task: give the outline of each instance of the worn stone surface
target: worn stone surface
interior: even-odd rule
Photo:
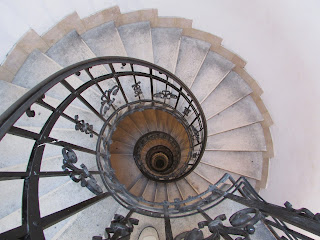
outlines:
[[[207,190],[210,184],[209,182],[202,178],[200,176],[193,172],[192,172],[187,176],[185,178],[195,191],[199,194]]]
[[[90,239],[94,236],[103,236],[106,227],[109,227],[110,223],[113,219],[114,214],[119,212],[118,211],[119,206],[116,202],[112,197],[109,197],[89,207],[78,214],[77,217],[64,232],[63,232],[54,238],[58,239],[67,240],[76,238],[81,239]],[[90,221],[90,219],[94,219],[94,221]]]
[[[162,67],[171,72],[174,72],[177,60],[178,52],[182,30],[178,28],[152,28],[152,41],[153,45],[154,63]]]
[[[195,80],[192,85],[191,90],[198,100],[198,101],[202,102],[218,85],[226,76],[230,72],[234,65],[234,64],[229,61],[218,54],[211,51],[209,51],[199,71]]]
[[[132,114],[131,113],[130,118],[134,123],[140,131],[143,134],[147,134],[145,133],[149,132],[148,125],[143,113],[141,112],[136,112]]]
[[[170,202],[174,202],[174,198],[175,199],[177,198],[182,199],[182,196],[181,196],[179,191],[175,182],[170,182],[172,183],[167,183],[167,189],[168,201]]]
[[[257,123],[245,127],[239,128],[208,137],[207,144],[206,148],[212,150],[227,150],[236,151],[266,151],[266,145],[264,137],[263,130],[261,124]]]
[[[119,34],[115,26],[113,21],[111,22],[105,23],[99,26],[88,31],[81,35],[82,38],[90,48],[96,56],[127,56],[126,52]]]
[[[37,49],[30,54],[25,62],[19,70],[12,82],[13,83],[22,87],[29,89],[33,88],[35,86],[56,72],[62,69],[62,67]],[[70,94],[70,91],[68,90],[59,83],[49,90],[46,94],[51,97],[61,100]],[[90,90],[83,92],[83,96],[99,110],[100,104],[99,96]],[[73,76],[68,78],[68,82],[74,87],[78,87],[83,83],[77,78]],[[71,103],[81,108],[87,109],[79,100],[76,100]]]
[[[262,96],[263,91],[259,85],[242,67],[238,66],[237,65],[234,69],[235,72],[244,79],[253,91],[256,94],[260,96],[261,94]]]
[[[176,76],[182,80],[188,87],[192,87],[191,86],[210,48],[210,44],[206,42],[193,38],[182,36],[181,40],[177,64],[175,72]]]
[[[94,14],[83,19],[82,20],[87,30],[89,30],[107,22],[116,20],[120,15],[120,10],[118,6],[114,6],[114,7],[109,8],[98,12]]]
[[[0,111],[0,115],[4,112],[15,102],[27,92],[27,89],[17,86],[2,80],[0,80],[0,96],[7,96],[2,98],[1,97]]]
[[[258,122],[263,121],[264,119],[252,98],[249,96],[247,96],[220,113],[211,118],[207,121],[208,131],[208,135],[212,135],[233,129],[245,126]]]
[[[197,194],[197,193],[192,187],[186,180],[187,179],[182,179],[176,182],[177,186],[183,198],[183,199],[187,199],[190,196],[196,196]]]
[[[38,49],[43,52],[47,51],[49,47],[43,39],[32,29],[30,29],[19,41],[17,44],[17,46],[24,50],[27,54],[30,54],[33,50]]]
[[[118,31],[122,40],[124,46],[127,53],[128,57],[138,58],[149,62],[153,62],[153,55],[151,34],[150,23],[148,22],[138,22],[134,23],[125,25],[118,27]],[[151,99],[150,84],[150,80],[147,78],[137,76],[135,81],[140,82],[140,87],[144,98]],[[138,98],[134,96],[134,92],[132,86],[134,83],[133,79],[125,78],[123,82],[124,89],[129,96],[131,100],[133,99],[138,100]],[[134,65],[133,67],[135,71],[149,73],[149,69],[145,67]],[[126,70],[131,67],[127,66]]]
[[[145,188],[145,189],[142,196],[145,200],[150,201],[154,201],[156,192],[156,182],[151,180],[149,180],[146,187]]]
[[[156,193],[155,198],[155,202],[162,202],[168,200],[167,193],[167,189],[166,184],[162,183],[157,183]]]
[[[143,176],[131,187],[130,192],[131,193],[134,195],[139,197],[142,196],[143,193],[148,182],[148,179],[145,177]]]
[[[192,26],[192,20],[183,18],[173,17],[157,17],[153,23],[152,21],[152,27],[155,28],[161,27],[168,28],[191,28]]]
[[[80,202],[86,200],[95,196],[95,195],[86,188],[81,187],[79,184],[72,181],[70,181],[63,185],[62,185],[54,191],[52,191],[44,197],[39,199],[39,203],[40,207],[41,217],[48,215],[57,211],[64,209]],[[58,231],[61,228],[67,223],[69,219],[63,221],[56,224],[56,228],[49,229],[45,232],[46,238],[51,239]],[[66,198],[69,201],[65,201]]]
[[[112,135],[112,140],[115,141],[119,141],[124,143],[128,145],[134,146],[136,142],[136,139],[131,135],[131,131],[129,132],[128,132],[120,127],[118,126]]]
[[[234,72],[230,72],[224,79],[206,99],[201,103],[202,107],[207,119],[209,119],[227,108],[252,92],[250,88],[240,76]]]
[[[35,115],[32,119],[25,114],[23,114],[14,125],[24,128],[31,127],[42,127],[49,117],[52,112],[36,104],[32,104],[31,110],[35,111]],[[0,107],[0,114],[2,113],[10,106],[16,101],[24,94],[28,91],[27,89],[13,84],[2,81],[0,81],[0,94],[6,93],[8,97],[4,99]],[[88,111],[78,107],[71,105],[69,105],[67,109],[63,112],[72,118],[76,115],[80,116],[81,120],[88,122],[94,126],[93,129],[97,131],[102,127],[102,121],[98,118],[92,113]],[[54,128],[74,129],[75,125],[74,123],[62,117],[60,117],[56,123]],[[54,107],[56,107],[60,104],[59,100],[46,96],[44,99],[44,101]]]
[[[49,57],[56,61],[59,64],[64,67],[90,58],[94,58],[96,56],[95,55],[90,49],[83,41],[77,32],[74,30],[69,33],[62,39],[49,49],[46,53]]]
[[[142,136],[142,134],[141,132],[137,127],[130,117],[131,116],[127,116],[120,122],[118,126],[120,127],[128,133],[130,133],[131,136],[137,140]]]
[[[132,155],[117,154],[113,154],[111,151],[111,163],[116,175],[118,180],[127,187],[131,185],[136,178],[142,174],[136,165]],[[127,170],[130,169],[130,171]]]
[[[9,53],[2,66],[14,75],[16,74],[25,61],[27,59],[28,55],[21,47],[17,46],[15,46]]]
[[[184,29],[183,30],[183,35],[186,36],[191,37],[207,42],[211,44],[211,46],[220,46],[222,39],[219,37],[209,33],[192,28],[186,28]]]
[[[14,78],[14,74],[9,71],[9,70],[2,66],[0,66],[0,79],[5,81],[8,82],[12,82],[13,78]]]
[[[73,30],[75,30],[79,33],[81,34],[85,32],[85,26],[80,18],[76,12],[74,12],[63,19],[56,25],[43,35],[42,37],[49,47],[53,46],[53,45],[61,39],[68,33]]]
[[[237,173],[237,174],[252,178],[259,180],[261,179],[263,163],[263,157],[261,152],[243,152],[221,151],[205,151],[206,159],[200,162],[205,163],[208,165],[216,167],[229,172]]]
[[[240,175],[235,173],[226,171],[219,168],[207,165],[200,162],[200,163],[194,171],[197,174],[201,177],[208,181],[213,185],[219,181],[224,175],[225,173],[229,173],[236,181],[240,176]],[[256,181],[255,179],[247,178],[247,179],[252,186],[255,187],[256,183]],[[206,155],[204,155],[202,159],[204,160],[202,161],[211,160],[211,159]],[[229,181],[225,183],[228,184],[232,184]]]
[[[148,61],[153,63],[153,56],[152,43],[150,23],[148,22],[139,22],[125,25],[118,27],[118,30],[128,56]]]
[[[158,10],[156,9],[147,9],[145,10],[140,10],[122,14],[117,18],[116,22],[116,26],[120,26],[133,23],[148,21],[152,23],[154,23],[155,22],[158,15]]]
[[[47,55],[54,60],[63,67],[66,67],[75,63],[96,57],[96,56],[81,38],[76,31],[72,31],[63,37],[63,38],[47,51]],[[90,68],[90,71],[93,77],[98,77],[104,75],[108,73],[104,66],[101,65]],[[104,91],[112,88],[116,83],[114,79],[110,79],[99,83],[99,84]],[[121,106],[124,101],[121,94],[118,94],[113,105],[117,106]],[[82,74],[78,77],[85,82],[90,80],[89,75],[82,70]],[[94,89],[99,95],[102,94],[96,86],[93,86],[92,89]],[[100,104],[99,99],[93,103]],[[100,106],[96,108],[97,110]]]

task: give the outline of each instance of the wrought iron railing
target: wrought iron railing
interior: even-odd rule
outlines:
[[[182,212],[187,212],[190,214],[184,216],[197,214],[201,216],[202,220],[198,222],[198,228],[194,228],[179,234],[174,237],[171,224],[171,218],[178,217],[171,214],[168,210],[169,204],[163,203],[164,210],[163,214],[165,229],[165,239],[170,240],[217,240],[221,238],[228,240],[242,240],[259,239],[296,240],[307,240],[318,239],[320,235],[320,213],[314,214],[309,210],[305,208],[295,210],[289,202],[285,202],[285,207],[283,207],[268,203],[260,197],[245,177],[240,177],[236,182],[229,174],[225,174],[220,181],[201,194],[201,198],[208,193],[210,197],[203,198],[203,202],[201,201],[182,209],[180,203],[178,209]],[[139,219],[133,219],[129,217],[137,210],[135,208],[131,208],[126,217],[116,215],[109,228],[106,229],[106,240],[113,239],[129,239],[135,225],[139,225]],[[212,208],[223,202],[230,203],[229,207],[237,203],[241,209],[231,215],[229,219],[229,223],[224,223],[227,219],[225,214],[210,216],[214,214],[214,210],[208,213]],[[219,184],[228,183],[228,185],[219,188]],[[94,237],[93,240],[104,239],[101,237]],[[160,217],[157,214],[149,216]],[[208,231],[203,231],[206,227]],[[126,231],[120,232],[124,229]]]
[[[254,225],[259,221],[269,228],[272,234],[278,239],[313,239],[288,227],[287,223],[296,226],[313,234],[320,236],[319,214],[314,214],[306,209],[295,210],[288,202],[285,208],[266,203],[243,177],[235,181],[228,173],[214,185],[210,185],[208,189],[199,195],[182,200],[177,198],[174,202],[165,201],[158,203],[147,201],[132,195],[118,181],[112,170],[108,153],[109,140],[117,121],[138,109],[160,109],[174,115],[182,123],[188,135],[190,144],[189,159],[181,169],[163,181],[173,181],[184,177],[195,168],[201,159],[206,145],[207,132],[205,117],[198,102],[190,90],[174,75],[162,68],[147,62],[135,59],[122,57],[102,57],[81,62],[61,70],[48,78],[28,92],[8,109],[0,118],[0,139],[5,139],[7,134],[34,141],[26,170],[21,172],[0,172],[0,181],[23,179],[22,206],[22,219],[20,226],[0,234],[0,239],[44,239],[43,230],[112,195],[129,212],[125,218],[117,214],[106,232],[107,239],[129,239],[134,225],[138,224],[138,220],[130,217],[134,213],[141,214],[164,219],[167,239],[174,239],[169,219],[201,214],[205,221],[200,222],[198,229],[184,233],[184,239],[201,239],[201,228],[208,226],[211,235],[208,239],[217,239],[221,236],[226,239],[230,240],[232,236],[238,236],[242,239],[250,239],[250,234],[254,234]],[[39,204],[39,178],[58,176],[70,176],[73,181],[81,183],[81,187],[86,187],[97,196],[46,216],[41,216]],[[57,122],[61,118],[73,123],[76,131],[80,131],[88,137],[97,138],[96,149],[91,149],[67,140],[50,136]],[[225,216],[221,215],[213,219],[205,213],[222,202],[232,200],[250,208],[235,214],[230,220],[232,227],[223,226]],[[58,146],[63,153],[62,171],[40,171],[45,148],[50,145]],[[36,113],[33,109],[34,103],[52,112],[37,132],[14,124],[25,114],[29,117],[35,117]],[[83,105],[101,121],[101,128],[86,122],[79,113],[73,117],[68,115],[66,109],[77,101]],[[78,160],[75,151],[91,154],[97,157],[98,171],[92,171],[82,164],[80,169],[74,165]],[[58,86],[67,89],[68,93],[57,106],[51,105],[46,99],[46,94]],[[89,89],[100,93],[101,102],[96,103],[86,97]],[[74,74],[85,82],[80,86],[76,86],[71,78]],[[107,190],[103,192],[96,179],[99,173]]]
[[[207,134],[205,117],[200,105],[190,90],[176,76],[162,68],[150,63],[137,59],[122,57],[100,57],[75,64],[60,71],[49,77],[29,91],[17,101],[5,112],[0,116],[0,139],[6,138],[6,134],[33,141],[33,146],[27,166],[26,171],[20,172],[0,172],[0,180],[24,179],[22,203],[22,225],[16,229],[11,231],[21,237],[27,234],[34,239],[43,239],[43,229],[64,217],[63,212],[50,215],[44,218],[40,216],[39,199],[38,191],[40,178],[47,177],[70,176],[73,181],[80,182],[82,186],[99,195],[95,198],[76,205],[68,210],[68,214],[110,195],[110,193],[103,193],[94,176],[100,174],[107,188],[114,194],[118,193],[119,189],[112,190],[106,179],[110,180],[114,177],[111,168],[104,168],[108,163],[108,152],[100,146],[108,141],[109,131],[115,121],[134,109],[160,109],[174,115],[185,128],[188,134],[190,148],[188,158],[183,167],[163,181],[171,181],[179,179],[187,175],[197,166],[205,149]],[[76,131],[81,131],[89,137],[98,137],[97,149],[93,149],[79,145],[69,139],[53,138],[51,134],[55,129],[55,124],[62,118],[73,123]],[[63,171],[41,171],[40,167],[45,149],[49,145],[60,146],[63,153]],[[32,119],[37,114],[33,109],[34,103],[52,112],[38,131],[15,124],[25,114]],[[66,110],[73,104],[80,104],[94,115],[102,122],[102,128],[91,124],[83,119],[82,114],[68,115]],[[74,151],[83,152],[97,156],[99,171],[89,171],[85,164],[78,169],[74,164],[78,161]],[[45,99],[53,90],[57,93],[60,102],[56,107]],[[88,96],[94,92],[101,96],[101,102],[95,102]],[[78,77],[84,82],[79,86],[74,80],[74,76]],[[131,196],[125,189],[121,189],[126,196]],[[61,97],[67,91],[68,93]]]

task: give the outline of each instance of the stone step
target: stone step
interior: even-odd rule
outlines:
[[[149,131],[158,131],[157,121],[157,117],[155,111],[153,110],[146,110],[142,111],[144,117],[146,121]]]
[[[100,57],[103,56],[127,56],[127,54],[124,46],[118,31],[115,25],[114,20],[103,24],[84,33],[81,36],[84,41],[96,56]],[[119,78],[127,98],[129,101],[138,100],[138,98],[134,96],[134,92],[132,86],[134,83],[133,77],[127,76],[123,76]],[[123,66],[120,64],[113,64],[115,71],[131,71],[130,66]],[[125,101],[124,100],[120,92],[116,98],[121,98],[121,101]],[[109,66],[105,64],[105,68],[110,72],[112,71]]]
[[[187,180],[183,178],[184,179],[182,179],[178,181],[176,181],[176,183],[180,193],[184,200],[188,198],[190,196],[194,196],[198,195],[197,193],[187,181]]]
[[[8,82],[3,80],[0,80],[0,96],[2,96],[4,97],[1,97],[0,114],[1,115],[2,114],[13,104],[29,90],[26,89]]]
[[[32,104],[31,110],[35,111],[35,115],[32,119],[25,114],[24,113],[14,125],[15,126],[23,128],[33,127],[37,127],[39,128],[43,126],[52,112],[43,107],[42,107],[37,104]],[[3,102],[0,107],[0,114],[2,113],[16,101],[25,93],[29,90],[27,89],[4,81],[0,81],[0,95],[7,94],[7,96]],[[64,112],[64,113],[73,118],[77,115],[83,120],[92,124],[95,131],[99,131],[103,124],[102,120],[92,113],[82,108],[70,104]],[[72,122],[62,117],[60,117],[56,123],[54,128],[62,128],[71,129],[75,127],[75,123]],[[47,96],[42,100],[54,107],[56,107],[60,104],[59,100]]]
[[[118,213],[119,205],[112,197],[107,197],[109,198],[104,199],[97,203],[89,207],[77,214],[75,219],[66,224],[67,227],[61,232],[55,235],[54,235],[53,239],[65,240],[74,239],[92,239],[93,236],[103,236],[106,227],[109,227],[110,222],[112,221],[115,213]]]
[[[49,136],[58,139],[59,141],[63,141],[87,148],[91,150],[96,150],[97,136],[93,135],[92,139],[89,135],[90,134],[84,134],[86,133],[79,131],[74,130],[76,129],[54,129],[50,134]]]
[[[81,184],[71,181],[54,190],[39,200],[40,208],[41,215],[42,217],[66,208],[96,196],[96,195],[90,192],[87,188],[81,187]],[[70,219],[68,218],[56,224],[49,228],[44,231],[46,239],[50,239],[58,233]],[[100,186],[105,190],[103,185],[100,180],[101,179],[96,178]],[[68,199],[68,201],[65,200]]]
[[[148,201],[154,202],[155,198],[156,190],[156,182],[151,180],[149,180],[142,195],[143,198]]]
[[[1,190],[3,194],[0,195],[0,200],[2,203],[3,208],[1,208],[0,214],[0,218],[4,217],[19,209],[21,206],[22,193],[24,180],[20,179],[21,180],[0,181]],[[50,192],[69,181],[70,181],[70,176],[62,176],[60,177],[44,177],[40,178],[39,183],[39,198]],[[48,158],[43,159],[41,165],[41,171],[62,171],[62,161],[63,157],[60,150],[60,155]],[[74,164],[79,168],[82,163],[86,165],[89,170],[98,171],[97,167],[95,163],[96,156],[76,151],[75,152],[78,158],[78,163]],[[14,166],[0,169],[1,172],[15,172],[26,171],[27,164],[22,164]],[[56,153],[59,154],[59,152]]]
[[[155,110],[156,117],[157,121],[157,126],[159,131],[166,132],[168,133],[167,125],[166,125],[168,117],[168,114],[166,112],[158,110]]]
[[[121,121],[118,126],[120,127],[133,137],[134,139],[138,140],[142,135],[141,131],[138,128],[133,121],[129,115],[122,120]]]
[[[62,67],[53,60],[38,50],[34,50],[28,57],[17,73],[12,82],[14,84],[22,87],[28,89],[32,88],[53,74],[62,69]],[[71,92],[59,83],[45,93],[49,96],[60,100],[64,100]],[[96,92],[95,92],[90,89],[81,94],[97,109],[101,108],[100,107],[100,101],[99,97]],[[83,82],[76,77],[71,75],[67,80],[72,86],[76,88],[80,86]],[[87,109],[79,100],[75,99],[72,104],[82,108]]]
[[[193,188],[197,193],[198,194],[202,193],[202,192],[206,191],[211,183],[201,177],[195,173],[193,172],[190,173],[190,174],[185,177],[185,178],[188,182]]]
[[[95,58],[96,56],[92,51],[86,44],[76,31],[74,30],[65,35],[65,36],[48,50],[45,54],[63,67],[66,67],[71,65],[88,59]],[[104,66],[96,66],[89,69],[94,78],[108,73]],[[113,79],[110,79],[99,83],[103,91],[110,89],[117,84]],[[124,102],[124,101],[120,93],[115,99],[114,106],[121,106]],[[86,72],[82,71],[79,77],[84,83],[90,80],[89,76]],[[91,87],[100,95],[102,94],[99,89],[95,86]],[[100,98],[97,103],[101,102]]]
[[[219,151],[205,151],[201,163],[210,166],[217,167],[217,168],[231,172],[254,179],[261,180],[262,171],[263,165],[263,159],[262,152],[241,152]]]
[[[119,141],[125,143],[125,144],[130,145],[134,147],[136,142],[136,139],[131,135],[131,131],[129,132],[126,131],[119,126],[117,126],[117,127],[113,134],[112,135],[112,141]]]
[[[22,164],[27,164],[35,141],[12,135],[8,134],[1,140],[0,146],[0,152],[6,152],[7,154],[3,155],[1,159],[0,166],[2,168],[4,168]],[[79,131],[75,131],[74,129],[55,129],[50,133],[50,137],[56,138],[60,141],[64,141],[90,149],[95,150],[97,138],[95,135],[92,139],[87,135]],[[44,152],[43,158],[46,158],[56,156],[61,153],[62,147],[49,144],[46,145]],[[26,129],[37,133],[40,132],[40,128],[31,128],[27,127]],[[23,148],[20,147],[23,146]]]
[[[96,196],[86,188],[81,187],[81,185],[70,180],[62,185],[39,198],[39,202],[41,217],[43,217],[66,208],[85,200]],[[21,225],[21,208],[15,211],[8,215],[0,219],[0,231],[2,232]],[[44,231],[46,239],[50,239],[71,219],[69,218],[56,224],[49,228]],[[100,180],[101,179],[96,178],[100,186],[105,190],[105,189]],[[69,201],[65,201],[66,198]]]
[[[138,58],[149,62],[153,62],[153,56],[152,43],[150,23],[148,22],[139,22],[125,25],[118,27],[118,31],[122,41],[127,53],[128,57]]]
[[[118,141],[113,141],[111,145],[110,146],[110,153],[113,154],[121,154],[132,155],[133,151],[133,146],[125,144],[125,143]]]
[[[266,151],[266,143],[264,137],[263,130],[261,124],[257,123],[251,125],[239,128],[218,134],[208,137],[207,142],[206,150],[234,151]]]
[[[120,154],[112,154],[111,157],[111,165],[112,167],[115,171],[116,176],[119,181],[127,187],[129,187],[137,177],[141,175],[140,171],[136,165],[134,160],[132,156]]]
[[[133,186],[130,190],[130,192],[134,195],[138,197],[142,196],[143,193],[145,189],[148,182],[148,179],[146,177],[142,176]]]
[[[202,102],[218,85],[226,76],[230,72],[234,66],[234,64],[220,55],[214,52],[209,51],[192,85],[191,90],[196,97],[199,102]]]
[[[212,208],[207,210],[206,213],[213,219],[218,216],[222,214],[226,214],[226,220],[222,221],[223,225],[230,226],[229,219],[233,214],[242,209],[247,208],[243,205],[227,200],[220,203],[216,206]],[[204,221],[204,217],[200,214],[196,214],[191,216],[181,218],[177,218],[171,219],[171,224],[172,228],[173,236],[176,236],[181,233],[187,230],[191,230],[194,228],[198,228],[197,224],[202,221]],[[275,239],[270,232],[260,220],[255,226],[257,231],[252,235],[250,235],[250,239],[258,240],[271,240]],[[213,234],[209,232],[207,227],[201,229],[203,232],[205,238]],[[237,236],[231,235],[235,238]]]
[[[95,28],[89,30],[83,34],[81,36],[84,41],[89,47],[95,55],[99,57],[102,56],[127,56],[127,54],[119,34],[117,29],[113,21],[102,24]]]
[[[175,199],[177,198],[182,199],[182,196],[181,196],[178,188],[175,182],[169,182],[171,183],[167,183],[167,189],[168,201],[170,202],[174,202],[174,198]]]
[[[251,96],[247,96],[242,99],[229,107],[225,110],[216,115],[207,121],[208,131],[208,135],[214,135],[223,132],[242,127],[259,122],[263,121],[263,117]]]
[[[155,202],[160,202],[167,201],[168,199],[167,192],[167,188],[165,183],[158,182],[157,185],[155,198]]]
[[[180,45],[178,58],[175,73],[175,75],[179,78],[190,88],[199,71],[200,68],[208,52],[211,45],[209,43],[196,39],[190,37],[182,36]]]
[[[207,120],[219,113],[238,101],[248,95],[252,92],[251,88],[248,85],[238,74],[232,71],[227,75],[224,79],[215,89],[201,104],[203,110],[206,116]]]
[[[181,33],[182,35],[182,29],[178,28],[152,28],[151,30],[153,47],[154,63],[173,73],[175,72],[180,43]]]
[[[181,150],[184,150],[189,148],[189,145],[188,136],[185,129],[182,125],[182,124],[177,121],[174,117],[170,116],[171,119],[172,117],[172,122],[171,120],[168,126],[169,132],[170,135],[175,138],[175,139],[178,143],[180,146]]]
[[[225,173],[229,173],[236,181],[240,176],[241,175],[232,172],[228,172],[228,171],[205,164],[201,161],[198,165],[194,172],[195,173],[204,179],[209,182],[213,185],[217,183],[224,175]],[[254,188],[255,186],[257,181],[255,179],[247,178],[247,179]],[[203,158],[202,160],[204,161],[207,159]],[[226,182],[226,184],[230,184],[230,182]]]
[[[139,130],[142,134],[145,134],[149,132],[148,125],[143,113],[143,112],[138,111],[130,115],[131,120],[133,121],[135,125]]]

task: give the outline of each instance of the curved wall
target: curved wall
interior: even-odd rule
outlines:
[[[268,188],[261,191],[262,196],[273,203],[282,204],[288,199],[296,208],[307,207],[314,211],[319,210],[320,182],[320,112],[318,104],[320,100],[320,81],[318,75],[320,67],[320,14],[320,2],[316,0],[299,1],[295,0],[272,0],[266,1],[244,0],[205,0],[199,1],[173,0],[113,0],[109,1],[101,0],[30,0],[27,5],[25,0],[1,0],[0,5],[1,12],[0,19],[0,61],[4,60],[5,56],[22,35],[31,27],[40,35],[44,33],[65,16],[76,10],[82,18],[98,11],[118,4],[122,12],[126,12],[149,8],[157,8],[160,16],[178,16],[193,19],[193,27],[219,36],[224,39],[223,45],[236,53],[247,61],[246,69],[257,81],[264,91],[262,98],[275,122],[271,128],[275,151],[275,158],[271,159]]]

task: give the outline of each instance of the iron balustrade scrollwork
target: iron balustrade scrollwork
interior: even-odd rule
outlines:
[[[115,100],[115,98],[111,98],[111,95],[116,96],[119,90],[119,88],[116,84],[116,86],[114,86],[110,89],[106,90],[102,96],[101,97],[101,103],[100,114],[104,116],[105,116],[108,111],[111,107]]]
[[[104,238],[99,236],[95,236],[91,239],[93,240],[130,240],[131,233],[133,232],[134,226],[139,224],[139,220],[135,218],[130,217],[134,211],[132,209],[125,217],[119,214],[115,214],[113,219],[110,224],[110,227],[107,227],[105,230],[106,239],[102,239]]]
[[[74,151],[67,147],[62,149],[63,161],[62,169],[66,172],[68,172],[70,177],[73,181],[77,183],[80,182],[82,187],[86,187],[87,188],[93,193],[97,195],[102,194],[102,189],[97,182],[97,181],[89,171],[87,167],[83,164],[80,165],[81,169],[77,168],[74,164],[77,163],[78,159]],[[70,170],[72,171],[67,171]]]
[[[83,120],[79,120],[79,116],[77,115],[75,115],[75,122],[76,120],[75,130],[78,131],[78,130],[85,133],[85,134],[89,134],[89,135],[92,139],[93,135],[93,125],[88,124],[90,123],[85,123],[85,121]]]
[[[195,196],[190,196],[184,200],[176,199],[172,202],[153,202],[134,196],[118,181],[110,164],[110,154],[107,150],[110,143],[108,136],[112,135],[114,121],[139,108],[161,109],[175,116],[186,127],[190,143],[189,161],[181,167],[181,172],[177,175],[177,179],[185,177],[195,169],[203,154],[206,145],[207,131],[205,116],[198,101],[184,83],[171,73],[160,67],[148,62],[136,59],[123,57],[100,57],[77,63],[59,71],[46,79],[25,94],[0,116],[0,140],[5,138],[7,134],[32,141],[33,146],[30,152],[26,170],[21,172],[0,172],[0,180],[7,181],[14,179],[22,179],[24,183],[22,192],[21,225],[17,227],[0,234],[1,239],[25,238],[36,239],[45,239],[43,230],[110,196],[127,209],[134,207],[136,213],[165,219],[168,239],[174,239],[170,234],[170,219],[194,215],[201,211],[205,212],[224,201],[232,201],[237,202],[251,209],[258,209],[263,216],[261,220],[279,240],[282,236],[275,229],[280,230],[289,239],[312,239],[290,228],[286,223],[296,226],[311,233],[320,236],[319,225],[319,214],[314,214],[306,209],[294,209],[289,203],[284,207],[275,206],[264,201],[255,191],[245,178],[240,178],[236,181],[228,174],[224,175],[216,184],[209,186],[207,190]],[[43,217],[40,213],[39,198],[39,180],[44,177],[58,177],[69,176],[81,182],[87,181],[83,185],[96,191],[99,195]],[[96,148],[86,147],[78,144],[71,138],[67,138],[68,134],[56,138],[51,134],[60,118],[77,125],[79,130],[98,137]],[[66,154],[63,171],[42,171],[41,166],[46,147],[50,145],[66,150]],[[36,115],[32,107],[33,103],[51,111],[38,132],[14,125],[24,113],[31,118]],[[84,123],[89,120],[80,120],[69,115],[67,110],[75,101],[79,101],[102,125],[99,133],[94,132],[91,126]],[[88,171],[87,167],[78,168],[74,166],[75,156],[71,155],[73,150],[96,156],[98,171]],[[57,86],[62,86],[70,92],[61,100],[57,106],[52,105],[45,97],[49,91]],[[83,95],[88,89],[96,89],[100,91],[101,101],[97,105]],[[94,184],[89,182],[93,174],[99,174],[108,192],[103,192]],[[87,79],[82,85],[75,87],[70,82],[70,76],[80,76]],[[111,71],[99,76],[93,76],[94,68],[107,66]],[[248,233],[253,231],[251,222],[245,227],[241,226],[241,231]],[[126,223],[122,217],[117,217],[113,226]],[[220,223],[221,215],[217,221],[216,230],[220,232],[223,228]],[[211,220],[199,226],[209,227]],[[131,65],[130,70],[123,67],[127,65]],[[162,89],[157,82],[165,85]],[[123,88],[129,82],[129,88]],[[150,92],[145,92],[145,85]],[[120,233],[124,236],[129,231]],[[230,223],[237,225],[233,219]],[[109,83],[107,88],[103,83]],[[199,234],[197,229],[193,234]],[[239,192],[239,196],[233,193]],[[243,238],[247,236],[240,234]]]
[[[45,225],[39,224],[42,220],[38,201],[34,201],[38,196],[39,179],[43,177],[54,177],[74,174],[73,178],[80,172],[85,173],[85,169],[71,169],[65,166],[65,171],[43,172],[40,168],[46,146],[53,145],[61,149],[66,148],[97,156],[97,162],[107,159],[108,152],[100,152],[99,140],[96,149],[79,145],[74,142],[72,138],[67,138],[67,134],[58,138],[51,137],[51,133],[55,128],[56,123],[61,119],[68,121],[75,125],[77,130],[82,131],[101,140],[101,136],[94,131],[92,125],[87,123],[89,119],[84,119],[81,113],[76,114],[84,120],[69,115],[67,110],[77,100],[99,121],[106,125],[112,125],[112,122],[108,121],[109,117],[116,112],[119,117],[124,113],[117,110],[122,106],[132,106],[139,96],[139,104],[148,103],[153,107],[157,106],[166,111],[174,112],[190,126],[194,124],[182,116],[183,109],[179,109],[178,104],[182,99],[190,104],[190,109],[194,115],[198,116],[197,120],[202,122],[205,127],[201,131],[200,137],[201,141],[200,150],[196,147],[196,151],[201,153],[196,161],[192,160],[192,164],[188,164],[184,169],[185,173],[191,172],[200,160],[205,148],[207,133],[205,117],[199,103],[184,83],[171,73],[160,67],[146,61],[124,57],[100,57],[79,62],[61,70],[47,78],[25,94],[0,116],[0,140],[5,138],[7,134],[34,141],[27,168],[25,172],[0,173],[1,180],[12,179],[23,179],[24,183],[22,202],[22,223],[21,228],[27,229],[22,232],[23,236],[27,235],[34,239],[44,239],[43,229]],[[27,114],[32,120],[35,113],[32,109],[33,103],[51,112],[45,120],[40,131],[27,130],[14,125],[23,114]],[[61,99],[57,107],[45,98],[49,90],[53,89],[58,85],[63,87],[70,93]],[[101,103],[100,107],[83,93],[91,88],[95,93],[97,88],[101,94]],[[81,77],[83,84],[75,87],[70,81],[70,77]],[[94,76],[97,72],[94,68],[104,68],[106,65],[110,71],[98,76]],[[99,171],[102,176],[113,175],[112,169],[105,171],[100,167]],[[165,84],[165,89],[156,89],[157,82]],[[98,195],[99,199],[110,195],[103,193]],[[86,207],[91,201],[81,203],[81,207]],[[160,98],[155,98],[153,94],[161,92]],[[124,88],[124,84],[132,86],[131,90]],[[169,96],[173,102],[165,101]],[[130,69],[123,67],[130,64]],[[148,88],[149,92],[141,92]],[[121,108],[126,111],[130,109]],[[195,151],[192,146],[191,151]],[[198,124],[194,126],[198,128]]]

